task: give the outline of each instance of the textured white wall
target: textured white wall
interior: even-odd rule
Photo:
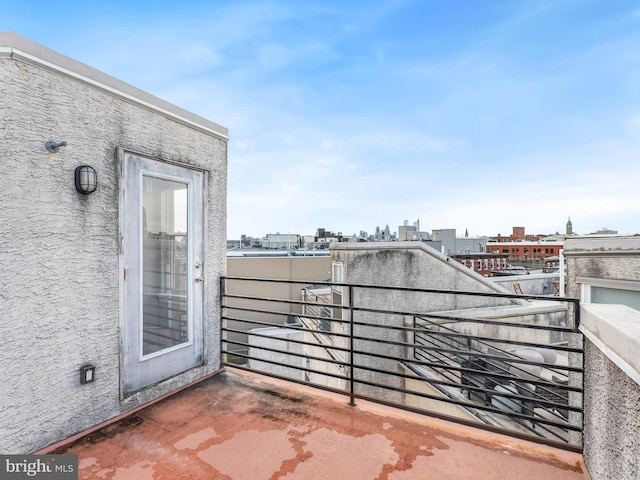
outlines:
[[[640,428],[640,386],[632,380],[598,348],[588,340],[585,340],[585,396],[584,407],[585,411],[584,446],[585,462],[592,480],[627,479],[640,479],[640,441],[638,435]]]
[[[617,479],[640,479],[640,435],[640,387],[601,350],[589,340],[585,338],[584,409],[584,458],[592,480]],[[577,276],[608,280],[640,282],[640,237],[584,238],[568,239],[565,250],[568,272],[568,296],[581,297],[580,286],[577,282]]]
[[[0,333],[3,340],[0,350],[0,452],[9,454],[31,452],[120,414],[219,368],[219,312],[218,279],[226,270],[226,139],[183,124],[164,114],[123,99],[56,71],[0,55],[0,143],[2,154],[0,162]],[[206,335],[207,364],[121,401],[119,392],[118,189],[117,147],[208,169],[209,178],[207,263],[208,295]],[[85,197],[74,191],[74,168],[85,162],[97,170],[99,186],[95,193]],[[86,362],[96,364],[96,382],[80,386],[79,367]],[[49,153],[44,145],[47,140],[68,141],[59,153]]]

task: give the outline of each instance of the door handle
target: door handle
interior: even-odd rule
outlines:
[[[196,276],[195,279],[196,282],[203,282],[204,279],[203,276]]]

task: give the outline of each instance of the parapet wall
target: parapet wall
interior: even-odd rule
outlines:
[[[640,363],[637,352],[640,348],[640,312],[622,305],[586,304],[581,307],[582,319],[581,331],[585,334],[584,451],[585,463],[593,480],[626,479],[640,479],[640,436],[640,373],[638,367]]]

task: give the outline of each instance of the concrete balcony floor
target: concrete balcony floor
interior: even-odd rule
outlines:
[[[589,479],[581,455],[362,401],[355,407],[348,406],[348,398],[291,383],[229,369],[63,446],[58,446],[53,452],[79,454],[80,479],[142,480],[161,479],[231,479],[235,480],[316,479],[388,480],[409,479],[472,479],[476,480],[523,479]]]

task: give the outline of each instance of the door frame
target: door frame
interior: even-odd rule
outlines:
[[[122,400],[140,391],[162,383],[174,377],[201,366],[205,363],[206,341],[207,283],[206,266],[208,183],[208,171],[192,165],[167,160],[149,155],[118,147],[117,152],[118,165],[119,201],[118,207],[119,225],[118,247],[119,251],[119,310],[120,314],[119,329],[119,371],[120,399]],[[138,179],[129,179],[126,171],[130,156],[137,157],[146,162],[157,162],[158,168],[175,167],[197,173],[202,181],[200,199],[193,195],[193,200],[188,202],[189,208],[189,245],[198,234],[202,249],[190,260],[187,270],[187,281],[192,283],[191,290],[194,294],[190,300],[193,304],[187,308],[189,312],[199,311],[199,319],[193,315],[187,320],[190,326],[189,339],[184,345],[178,345],[153,354],[143,355],[141,344],[141,321],[138,314],[135,327],[129,324],[132,319],[131,296],[131,284],[126,281],[137,283],[138,302],[140,302],[142,273],[142,259],[140,255],[135,256],[127,255],[127,245],[131,246],[130,235],[140,236],[139,230],[127,225],[131,224],[130,215],[141,213],[131,206],[129,196],[133,194],[141,195],[142,191],[137,191],[131,187],[131,182]],[[156,378],[152,381],[131,388],[132,367],[134,360],[139,366],[146,362],[160,362],[164,359],[171,364],[170,354],[185,349],[193,350],[192,362],[185,368],[179,368],[168,375]],[[204,277],[203,282],[195,283],[196,271],[193,264],[197,261],[201,264],[199,274]],[[193,218],[192,203],[201,202],[199,219]],[[131,341],[134,336],[130,334],[132,328],[138,329],[137,346],[131,349]],[[146,169],[140,168],[140,180]],[[151,176],[163,177],[162,173],[155,175]],[[138,262],[132,262],[132,258],[136,258]],[[195,301],[198,308],[194,309]],[[196,250],[195,246],[189,250]]]

